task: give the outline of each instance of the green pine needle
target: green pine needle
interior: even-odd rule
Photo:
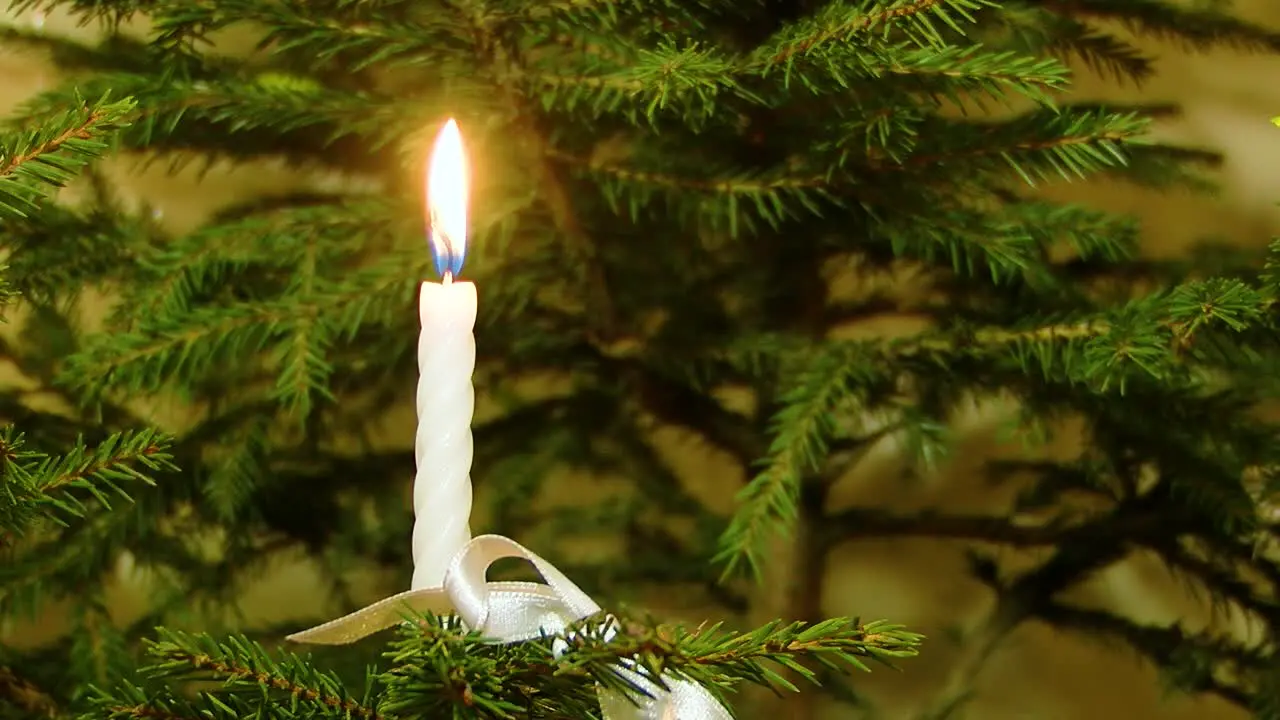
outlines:
[[[24,216],[36,208],[36,201],[66,184],[91,161],[101,156],[112,144],[115,136],[128,125],[135,106],[134,100],[111,101],[107,92],[96,103],[87,103],[77,94],[71,96],[63,107],[73,107],[38,119],[38,129],[25,131],[0,131],[0,215]]]

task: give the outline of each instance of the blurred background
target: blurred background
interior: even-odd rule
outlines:
[[[1244,247],[1262,247],[1280,230],[1280,132],[1268,120],[1280,112],[1280,59],[1227,53],[1192,54],[1177,46],[1139,43],[1160,57],[1159,74],[1142,87],[1118,87],[1079,70],[1075,92],[1083,99],[1172,102],[1182,106],[1182,115],[1159,123],[1161,138],[1224,152],[1218,197],[1164,194],[1123,185],[1082,184],[1046,189],[1052,194],[1143,217],[1146,253],[1162,257],[1185,255],[1206,239],[1225,239]],[[822,602],[824,614],[893,619],[929,636],[921,657],[904,662],[901,672],[879,671],[856,681],[869,704],[863,709],[831,703],[821,717],[909,718],[953,680],[965,663],[964,632],[988,610],[990,594],[970,578],[959,546],[931,540],[850,541],[833,554]],[[1025,625],[982,667],[966,717],[985,720],[1111,720],[1151,718],[1232,720],[1244,715],[1217,701],[1164,693],[1156,675],[1131,653]],[[1018,449],[1000,430],[1010,408],[983,406],[959,422],[960,441],[947,462],[931,475],[905,482],[893,446],[883,446],[836,490],[836,505],[867,499],[909,507],[944,505],[955,510],[979,510],[993,505],[995,490],[976,478],[983,462]],[[216,167],[201,176],[194,167],[171,176],[163,166],[143,168],[130,161],[113,161],[111,171],[122,197],[143,200],[176,232],[193,227],[216,206],[266,190],[322,186],[330,179],[299,176],[278,165]],[[1204,605],[1156,563],[1137,558],[1096,577],[1076,600],[1106,604],[1147,622],[1169,622],[1180,617],[1209,621]],[[306,566],[285,558],[245,591],[245,623],[317,617],[327,612],[323,593]],[[697,494],[712,508],[725,509],[741,480],[720,461],[675,432],[667,432],[666,450],[688,477],[701,478]],[[52,67],[0,47],[0,113],[57,81]],[[37,624],[0,628],[7,643],[36,643],[60,631],[59,608],[50,608]],[[146,599],[146,586],[124,562],[112,610],[124,619]],[[405,404],[387,416],[385,442],[408,447],[414,430],[412,392],[406,386]],[[666,597],[647,599],[653,610],[695,622],[714,617],[702,608]],[[1280,1],[1238,0],[1241,14],[1280,28]],[[368,600],[400,588],[409,578],[368,577]],[[20,21],[61,31],[74,29],[66,18],[24,15]],[[184,422],[174,408],[148,407],[149,414],[162,428]],[[567,478],[563,486],[580,495],[596,478]],[[22,383],[11,368],[0,367],[0,382]],[[503,531],[480,518],[472,524],[475,531]],[[20,311],[3,332],[13,332],[22,322]],[[884,325],[859,331],[893,332]]]

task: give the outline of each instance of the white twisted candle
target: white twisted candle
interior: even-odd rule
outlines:
[[[417,468],[413,491],[415,520],[412,537],[413,574],[411,584],[413,590],[441,586],[451,560],[471,538],[469,519],[472,501],[470,476],[473,448],[470,426],[474,408],[473,372],[476,353],[473,331],[477,310],[476,286],[468,282],[453,282],[447,273],[443,283],[424,282],[421,286],[420,308],[421,330],[418,348],[419,379],[416,398],[417,422],[415,457]]]
[[[415,453],[417,472],[413,489],[415,521],[412,536],[413,575],[410,589],[436,588],[443,582],[450,561],[470,539],[469,519],[472,502],[470,476],[473,448],[470,428],[474,407],[473,373],[476,353],[473,331],[477,313],[477,293],[473,283],[453,281],[461,269],[466,252],[469,181],[467,163],[457,122],[449,119],[439,133],[427,169],[427,199],[431,251],[443,283],[422,282],[419,308],[421,331],[418,348],[419,380],[416,397],[417,427]]]

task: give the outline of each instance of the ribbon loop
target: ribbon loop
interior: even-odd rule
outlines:
[[[444,592],[454,602],[457,612],[467,626],[490,635],[490,617],[493,605],[490,594],[496,589],[509,593],[528,592],[530,600],[543,598],[548,589],[554,596],[563,613],[568,614],[567,623],[598,613],[601,608],[555,567],[540,557],[509,538],[496,535],[482,535],[473,539],[456,555],[444,580]],[[516,558],[528,561],[544,579],[546,584],[505,582],[488,583],[486,579],[487,570],[496,560]],[[505,640],[504,634],[495,632],[494,636]]]
[[[472,539],[452,559],[442,587],[406,591],[327,623],[287,636],[293,642],[331,645],[352,643],[404,620],[406,614],[457,612],[465,625],[498,642],[511,643],[563,632],[569,624],[600,612],[601,608],[553,565],[509,538],[495,535],[482,535]],[[625,661],[614,672],[645,691],[648,697],[597,689],[604,720],[732,720],[731,713],[704,688],[692,682],[668,677],[662,679],[668,691],[633,669],[635,664]],[[487,569],[497,560],[514,557],[529,561],[544,579],[544,583],[486,581]],[[564,645],[556,648],[557,656],[565,650]]]

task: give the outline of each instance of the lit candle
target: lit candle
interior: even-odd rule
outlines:
[[[417,470],[413,492],[415,520],[412,537],[413,590],[440,586],[452,557],[470,540],[469,518],[472,501],[470,474],[473,452],[470,426],[474,408],[473,374],[476,353],[473,332],[477,309],[477,293],[473,283],[455,281],[464,261],[467,231],[468,169],[458,125],[451,118],[437,136],[427,170],[427,200],[430,244],[441,283],[422,282],[420,296],[421,331],[418,348],[419,381],[416,394],[417,426],[415,456]]]

